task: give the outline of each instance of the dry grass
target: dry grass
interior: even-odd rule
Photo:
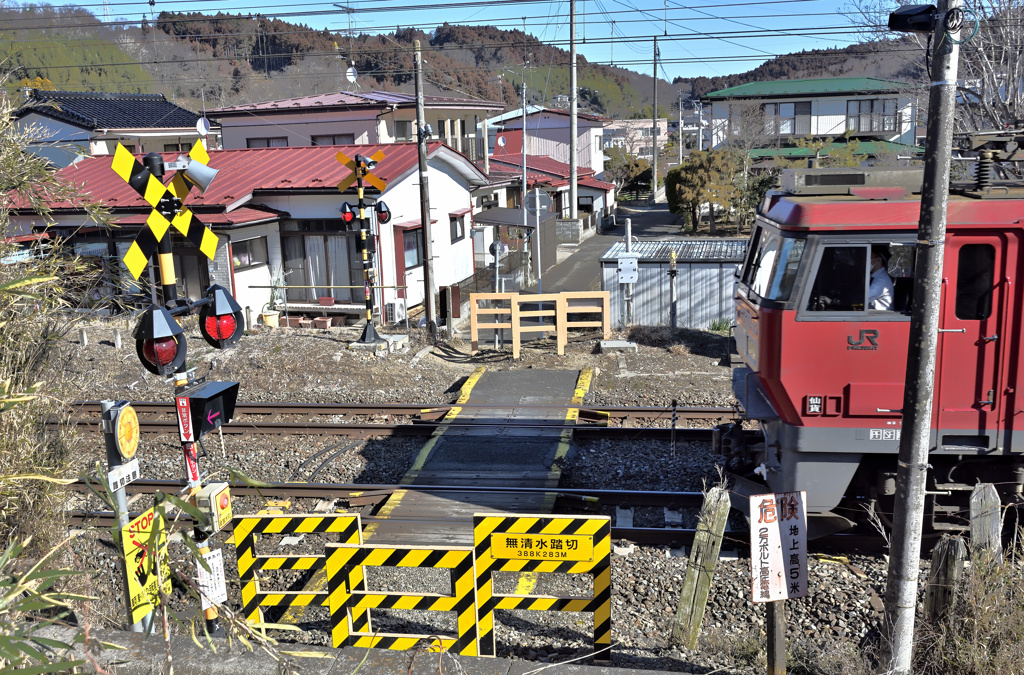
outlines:
[[[1024,673],[1024,567],[1021,563],[1022,550],[1004,562],[987,558],[975,559],[966,573],[951,610],[944,618],[932,623],[921,622],[916,630],[914,672],[923,675],[987,675],[992,674],[1011,675]]]

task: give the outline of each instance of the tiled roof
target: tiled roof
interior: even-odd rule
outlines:
[[[849,77],[847,78],[829,78],[785,80],[754,82],[708,93],[702,99],[757,98],[822,95],[862,94],[875,93],[897,93],[914,87],[909,83],[866,77]]]
[[[91,129],[180,128],[194,128],[200,116],[169,101],[161,95],[77,92],[33,90],[29,104],[17,111],[19,117],[33,112]]]
[[[388,183],[416,167],[418,159],[416,144],[411,143],[398,144],[272,148],[211,151],[209,165],[220,172],[204,195],[194,190],[186,200],[187,205],[198,208],[223,209],[255,192],[290,190],[319,193],[336,193],[338,183],[351,172],[334,158],[339,149],[351,158],[356,154],[371,155],[380,150],[386,155],[372,173]],[[76,184],[83,190],[96,196],[112,208],[149,209],[148,205],[111,168],[112,156],[88,157],[59,171],[57,175]],[[429,155],[443,147],[440,142],[429,142],[427,150]],[[55,209],[78,209],[68,202],[50,204]],[[165,153],[165,161],[176,159],[177,153]]]
[[[374,91],[375,92],[336,92],[217,108],[209,111],[211,116],[222,116],[257,111],[263,112],[281,110],[293,111],[307,109],[346,108],[380,109],[394,105],[405,108],[415,106],[416,100],[415,95],[403,93]],[[424,96],[424,104],[426,108],[462,108],[486,110],[501,110],[504,106],[500,102],[472,99],[456,98],[437,96]]]

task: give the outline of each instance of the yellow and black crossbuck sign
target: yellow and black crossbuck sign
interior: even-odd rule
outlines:
[[[337,534],[341,543],[358,544],[362,541],[359,514],[337,514],[283,515],[244,515],[233,518],[233,528],[243,607],[243,616],[249,623],[263,623],[262,607],[273,606],[287,607],[313,604],[327,606],[329,594],[325,591],[315,592],[292,591],[270,592],[262,588],[258,572],[265,570],[307,570],[311,573],[324,566],[325,555],[277,555],[257,554],[255,547],[258,535],[291,535],[307,533]],[[364,588],[361,567],[352,580],[352,588]],[[362,611],[356,618],[360,629],[369,625],[369,615]]]
[[[474,593],[473,548],[450,547],[431,549],[397,546],[389,547],[369,545],[360,546],[340,544],[327,546],[327,567],[333,646],[375,647],[398,650],[413,648],[420,640],[434,638],[430,646],[466,656],[477,656],[476,615]],[[367,620],[365,629],[358,629],[358,612],[371,609],[388,609],[456,612],[458,637],[372,633]],[[430,568],[451,570],[451,595],[373,592],[357,589],[364,577],[363,567]]]
[[[170,219],[158,211],[161,201],[178,205],[189,195],[191,186],[184,178],[182,171],[177,171],[169,184],[165,186],[144,167],[124,146],[118,143],[111,166],[115,173],[128,183],[153,209],[141,231],[123,258],[124,263],[134,278],[139,278],[168,229],[172,225],[210,259],[214,258],[218,241],[218,237],[186,207],[182,208]],[[207,165],[210,158],[201,140],[195,144],[189,153],[190,159]]]
[[[593,614],[595,660],[606,661],[610,659],[611,635],[610,558],[610,518],[605,516],[578,517],[475,515],[474,520],[477,627],[480,656],[494,656],[494,611],[498,609],[547,611],[588,612]],[[593,575],[593,596],[585,598],[496,594],[493,590],[493,573],[497,571],[582,574]]]
[[[350,158],[342,152],[338,151],[335,156],[336,160],[349,169],[352,173],[340,181],[337,187],[340,192],[345,192],[357,179],[357,168],[355,160]],[[385,191],[386,182],[367,170],[362,178],[367,182],[377,188],[381,192]],[[385,158],[384,152],[379,150],[368,158],[378,163]],[[359,218],[363,218],[362,213]]]

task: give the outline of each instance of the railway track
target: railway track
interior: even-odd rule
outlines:
[[[367,438],[378,436],[429,436],[454,406],[422,404],[317,404],[295,403],[238,403],[233,421],[221,427],[224,434],[333,435]],[[733,415],[734,409],[726,407],[692,407],[580,406],[578,423],[571,427],[579,439],[596,438],[627,440],[647,439],[708,441],[712,430],[669,426],[649,426],[654,423],[670,425],[672,420],[720,420]],[[139,416],[140,430],[147,433],[174,433],[177,427],[173,404],[161,402],[132,402]],[[49,419],[50,424],[69,424],[84,430],[99,430],[100,403],[94,400],[72,403],[73,416],[68,420]],[[507,426],[507,422],[483,423],[476,421],[473,426],[480,428]],[[551,424],[533,425],[519,421],[516,428],[550,428]],[[460,409],[500,409],[496,406],[461,405]],[[521,409],[562,408],[566,406],[522,406]],[[457,419],[445,425],[456,429],[460,424]]]
[[[484,494],[503,493],[507,494],[554,493],[570,509],[584,503],[591,512],[602,507],[616,507],[633,509],[647,507],[698,510],[703,502],[703,493],[697,492],[640,491],[599,489],[561,488],[554,490],[543,488],[392,485],[317,483],[278,483],[255,486],[244,483],[234,483],[231,487],[233,497],[339,500],[352,508],[361,508],[361,520],[367,525],[385,520],[383,516],[376,515],[376,508],[397,490],[420,490],[435,493]],[[692,528],[660,527],[613,527],[611,531],[612,538],[642,545],[688,547],[692,546],[696,530]],[[856,532],[829,535],[814,541],[814,549],[844,552],[880,553],[885,542],[877,534]],[[139,480],[125,487],[129,495],[151,495],[157,492],[177,493],[185,488],[182,482],[168,480]],[[71,524],[98,527],[113,527],[116,521],[112,511],[76,510],[68,513]],[[749,545],[749,533],[745,530],[725,532],[723,549],[745,550]],[[90,488],[80,480],[68,486],[74,490],[85,493]],[[410,522],[410,526],[434,525],[443,523],[418,519]],[[182,520],[190,522],[190,517],[184,514]],[[131,512],[132,519],[140,514]]]

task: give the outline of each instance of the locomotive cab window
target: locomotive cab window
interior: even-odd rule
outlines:
[[[807,299],[806,310],[813,312],[861,312],[901,314],[909,314],[913,280],[913,246],[894,245],[885,243],[824,246],[821,250],[812,286]]]
[[[761,299],[782,302],[788,301],[793,289],[805,245],[805,240],[783,237],[776,233],[758,228],[752,236],[741,280],[749,289],[751,294]]]

